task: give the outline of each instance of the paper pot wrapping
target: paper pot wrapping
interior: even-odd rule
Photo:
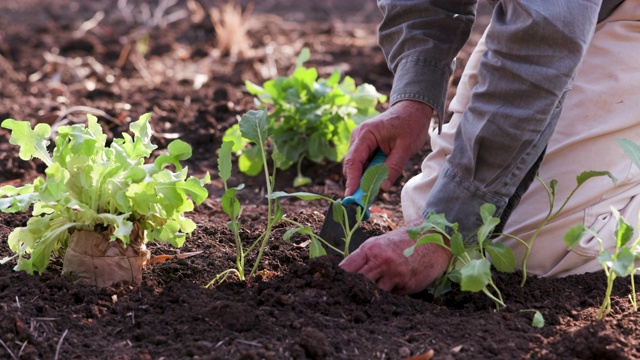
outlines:
[[[105,234],[92,231],[80,230],[75,232],[69,237],[68,246],[64,258],[62,275],[71,281],[78,284],[101,287],[109,286],[118,282],[124,282],[132,284],[140,284],[142,279],[142,270],[149,257],[149,252],[141,241],[142,237],[138,230],[131,233],[131,244],[125,247],[121,240],[110,241]]]

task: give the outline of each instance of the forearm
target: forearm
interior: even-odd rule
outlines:
[[[425,215],[430,211],[443,212],[450,221],[458,222],[462,233],[468,235],[480,225],[479,208],[485,202],[496,204],[497,214],[504,222],[526,188],[528,178],[533,173],[553,131],[560,112],[562,103],[593,34],[601,1],[562,0],[558,2],[503,0],[497,7],[486,37],[488,49],[478,71],[479,83],[473,91],[470,102],[457,131],[452,152],[426,203]]]
[[[385,16],[379,30],[379,42],[387,60],[389,67],[394,74],[393,87],[389,99],[392,105],[401,100],[415,100],[428,104],[437,111],[439,116],[443,117],[448,82],[452,72],[452,61],[466,41],[468,37],[475,18],[475,6],[477,1],[425,0],[378,0],[378,5]]]

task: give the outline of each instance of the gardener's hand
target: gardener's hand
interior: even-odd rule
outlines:
[[[366,164],[378,147],[387,155],[385,162],[389,169],[389,176],[381,185],[382,191],[388,191],[392,184],[402,173],[403,167],[410,157],[418,152],[430,137],[428,132],[433,112],[433,108],[424,103],[411,100],[405,100],[395,104],[385,112],[361,124],[355,128],[351,136],[350,149],[343,162],[343,173],[346,178],[346,184],[345,195],[350,195],[357,189]]]
[[[447,249],[435,244],[428,244],[416,247],[415,252],[407,258],[402,252],[414,244],[415,241],[409,238],[406,232],[407,227],[402,227],[384,235],[371,238],[364,243],[360,247],[341,262],[340,266],[346,271],[359,273],[376,283],[378,287],[386,291],[401,295],[417,293],[425,289],[446,271],[452,255]]]

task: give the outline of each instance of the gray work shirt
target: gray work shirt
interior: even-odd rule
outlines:
[[[478,70],[478,83],[471,95],[471,100],[455,136],[453,151],[425,203],[423,216],[432,211],[445,214],[448,220],[457,223],[462,234],[469,236],[482,224],[478,209],[485,203],[493,203],[503,224],[533,179],[560,114],[563,101],[595,30],[596,23],[611,12],[622,0],[525,0],[502,0],[496,4],[486,35],[487,50]],[[379,42],[394,76],[390,100],[391,104],[407,99],[420,101],[432,106],[442,118],[453,60],[468,38],[475,18],[477,0],[377,0],[384,17],[379,29]]]

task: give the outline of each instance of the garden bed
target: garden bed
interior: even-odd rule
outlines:
[[[110,136],[118,136],[141,114],[152,111],[153,141],[162,149],[176,136],[193,146],[194,156],[186,162],[191,173],[199,177],[210,171],[209,198],[188,215],[199,225],[182,248],[149,244],[153,256],[200,252],[194,256],[157,262],[146,269],[141,286],[120,285],[99,289],[77,286],[61,278],[62,259],[54,259],[42,277],[12,271],[12,263],[0,266],[0,358],[41,359],[404,359],[433,352],[435,359],[639,359],[640,341],[637,325],[640,318],[627,299],[630,287],[626,279],[617,280],[613,292],[613,310],[602,322],[595,319],[606,288],[604,273],[589,274],[557,279],[531,279],[521,288],[519,274],[497,275],[495,281],[502,290],[507,307],[499,311],[482,295],[453,291],[435,300],[426,295],[409,297],[386,294],[361,276],[340,271],[336,256],[309,260],[305,236],[295,235],[290,243],[281,239],[288,226],[276,225],[258,276],[246,282],[228,281],[214,288],[204,288],[218,273],[235,266],[235,244],[220,202],[224,187],[217,176],[216,152],[224,132],[242,114],[254,108],[252,97],[244,90],[244,79],[259,84],[273,76],[289,74],[302,47],[311,49],[310,65],[326,77],[336,68],[388,95],[392,79],[374,37],[380,15],[372,0],[306,2],[287,0],[258,1],[250,17],[249,44],[235,59],[217,51],[214,28],[207,14],[202,18],[183,0],[159,15],[157,1],[147,2],[151,16],[145,17],[144,1],[129,1],[124,9],[107,2],[23,1],[0,5],[0,97],[0,119],[11,118],[55,125],[84,121],[87,110],[94,111]],[[264,232],[266,207],[262,177],[250,178],[235,172],[229,181],[233,186],[243,183],[247,186],[238,193],[242,203],[242,238],[248,243]],[[410,160],[399,183],[377,200],[365,230],[371,234],[383,233],[400,224],[399,194],[402,184],[417,172],[427,148]],[[43,165],[18,159],[18,148],[8,143],[9,132],[0,128],[0,184],[22,184],[42,174]],[[344,184],[339,164],[305,164],[305,174],[314,180],[305,191],[341,196]],[[328,203],[282,199],[286,215],[319,231]],[[10,254],[6,241],[11,229],[25,225],[29,214],[0,214],[0,258]],[[461,54],[452,90],[472,46],[487,23],[490,9],[483,2],[472,38]],[[281,173],[275,189],[290,192],[295,170]],[[542,328],[532,327],[532,309],[540,311],[546,321]],[[142,32],[147,32],[147,50],[139,57],[135,50]],[[214,1],[197,1],[206,10],[214,5]]]

